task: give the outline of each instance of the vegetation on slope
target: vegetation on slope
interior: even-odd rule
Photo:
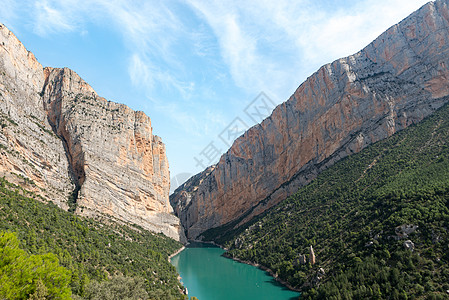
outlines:
[[[304,298],[319,299],[357,299],[365,297],[372,299],[418,299],[422,298],[447,299],[449,290],[449,106],[444,107],[420,123],[398,133],[393,136],[341,161],[323,173],[311,183],[253,222],[224,244],[230,248],[229,256],[266,266],[291,285],[302,290]],[[310,264],[309,245],[315,249],[316,264]],[[306,255],[307,263],[301,263],[300,255]]]
[[[160,234],[154,234],[137,227],[133,228],[111,222],[104,224],[91,219],[82,218],[62,210],[51,203],[43,203],[34,199],[36,196],[0,178],[0,231],[15,232],[20,242],[20,246],[24,251],[14,246],[22,261],[40,259],[48,262],[43,265],[52,264],[55,270],[60,270],[62,274],[69,274],[68,284],[75,298],[98,299],[184,299],[179,291],[182,287],[177,279],[177,271],[168,261],[168,256],[180,248],[181,244]],[[38,284],[34,273],[29,276],[33,283],[25,296],[18,296],[11,299],[25,299],[35,292]],[[0,256],[0,273],[2,264],[8,263]],[[11,268],[19,268],[19,265],[9,264]],[[38,276],[45,284],[44,276]],[[7,297],[6,291],[0,298]],[[12,233],[1,233],[8,236]],[[114,288],[109,288],[113,282]],[[59,263],[63,268],[57,267]]]
[[[35,299],[39,297],[38,299],[48,298],[55,299],[70,299],[71,292],[69,287],[70,277],[70,271],[65,268],[60,266],[57,257],[53,254],[35,255],[31,255],[19,248],[19,242],[15,234],[8,232],[0,232],[0,297],[3,299]]]

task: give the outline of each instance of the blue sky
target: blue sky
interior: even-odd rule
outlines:
[[[7,25],[44,66],[68,67],[74,70],[94,88],[98,94],[110,100],[126,104],[136,110],[141,110],[151,117],[154,133],[161,136],[166,145],[172,178],[183,179],[188,174],[194,174],[202,170],[204,166],[217,162],[221,153],[225,152],[233,136],[224,134],[228,128],[243,130],[259,121],[246,112],[256,105],[264,102],[269,109],[286,100],[302,82],[322,65],[360,50],[389,27],[398,22],[428,1],[422,0],[298,0],[218,1],[184,0],[175,1],[87,0],[57,0],[22,1],[2,0],[0,7],[0,22]],[[267,117],[269,112],[261,111]]]

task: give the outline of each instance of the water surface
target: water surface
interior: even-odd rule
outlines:
[[[298,299],[299,293],[291,291],[278,283],[266,272],[255,267],[241,263],[232,260],[221,256],[225,252],[222,249],[208,244],[198,243],[193,243],[177,255],[172,258],[171,262],[176,268],[182,278],[181,281],[188,290],[189,297],[195,296],[200,300],[247,300],[256,299],[260,300],[264,299],[289,300]]]

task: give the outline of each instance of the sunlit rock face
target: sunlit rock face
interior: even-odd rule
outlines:
[[[190,238],[199,238],[202,232],[212,228],[227,224],[229,228],[235,228],[283,200],[337,161],[397,132],[421,120],[443,105],[448,100],[449,88],[449,18],[448,1],[438,1],[429,3],[398,24],[393,26],[358,53],[335,61],[322,67],[302,84],[288,100],[277,107],[269,117],[240,136],[221,158],[218,164],[192,178],[174,192],[170,200]]]
[[[183,240],[183,230],[169,202],[169,168],[165,147],[160,137],[153,135],[150,118],[142,112],[134,111],[125,105],[108,101],[98,96],[91,86],[70,69],[43,68],[35,58],[5,26],[0,25],[0,119],[1,123],[0,130],[0,175],[52,201],[63,209],[73,208],[77,214],[93,217],[110,218],[121,222],[135,224],[152,231],[161,232],[177,240]],[[70,204],[70,199],[77,205]]]

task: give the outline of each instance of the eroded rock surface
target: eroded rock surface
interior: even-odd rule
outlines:
[[[449,16],[448,1],[438,1],[429,3],[398,24],[393,26],[358,53],[335,61],[322,67],[304,82],[287,101],[276,107],[271,116],[242,135],[223,156],[211,172],[203,172],[179,187],[171,196],[170,200],[188,233],[188,238],[197,238],[206,230],[226,224],[228,228],[235,228],[283,200],[337,161],[401,130],[423,119],[447,102],[449,93]]]
[[[98,96],[91,86],[70,69],[42,68],[35,58],[5,26],[0,25],[0,118],[1,122],[0,141],[0,174],[66,209],[73,209],[80,215],[111,218],[122,222],[137,224],[150,231],[160,232],[178,240],[183,238],[183,232],[169,202],[169,168],[164,145],[160,137],[153,135],[150,118],[142,112],[134,111],[125,105],[108,101]]]

